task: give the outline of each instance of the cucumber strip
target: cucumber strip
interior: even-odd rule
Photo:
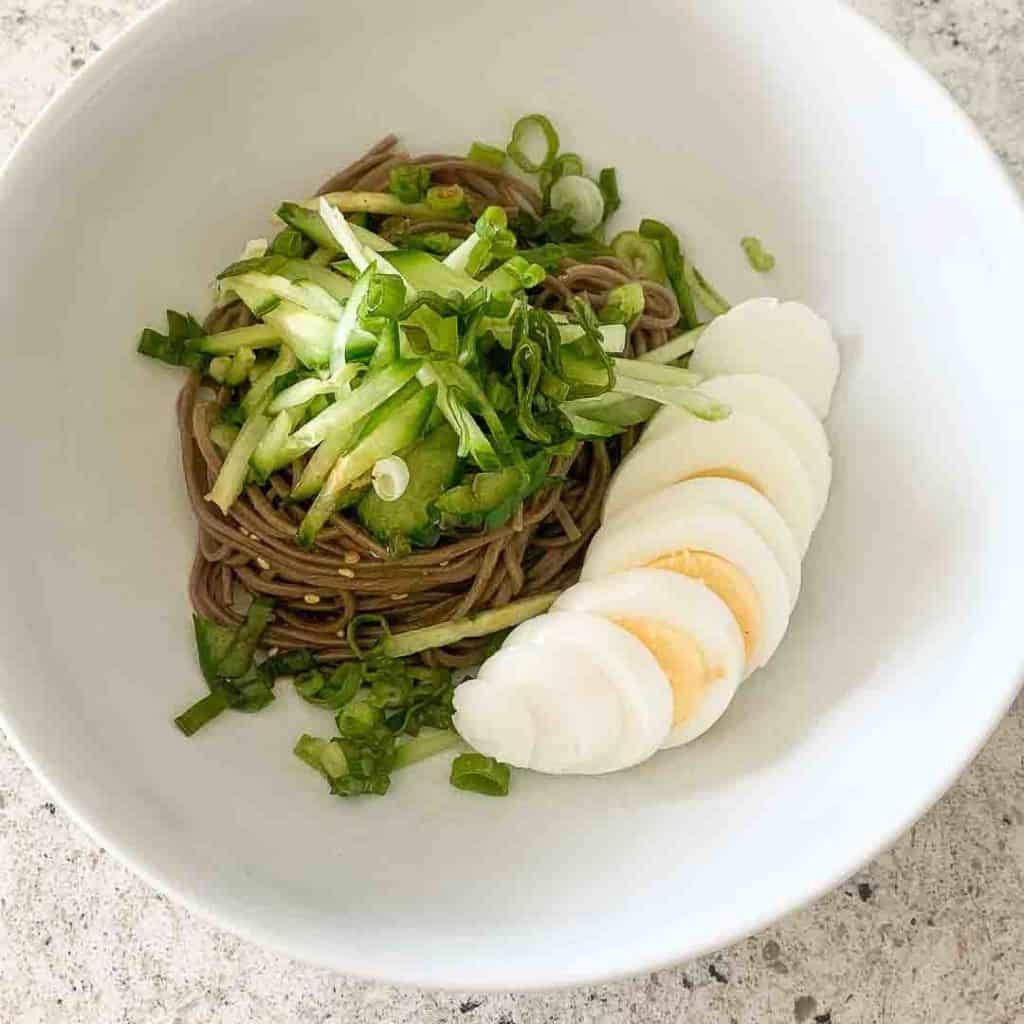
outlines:
[[[625,349],[627,338],[627,329],[625,325],[619,324],[600,325],[599,330],[602,337],[602,348],[607,352],[620,355]],[[556,321],[563,344],[569,344],[582,338],[585,332],[578,324],[567,323],[563,324]]]
[[[212,488],[205,498],[213,503],[226,515],[244,487],[249,468],[249,461],[260,441],[270,425],[270,420],[261,409],[247,419],[225,459]]]
[[[564,403],[559,407],[569,416],[576,416],[622,428],[647,422],[658,408],[658,403],[647,399],[609,393],[595,398],[580,399]]]
[[[422,366],[417,375],[421,385],[437,387],[437,406],[459,438],[458,456],[462,458],[471,458],[481,470],[492,471],[500,469],[502,464],[490,441],[472,415],[459,398],[453,394],[439,375],[434,365],[428,362]]]
[[[242,260],[230,265],[219,276],[219,280],[233,281],[243,279],[249,275],[262,276],[294,285],[311,284],[325,292],[341,306],[352,292],[351,283],[343,276],[314,261],[274,254],[267,256]],[[243,284],[255,284],[243,280]]]
[[[298,203],[284,202],[277,211],[277,217],[289,226],[299,231],[333,256],[341,252],[341,248],[315,208],[308,208]],[[379,252],[386,252],[396,249],[395,245],[377,234],[350,222],[350,227],[363,246]]]
[[[281,300],[277,295],[269,291],[240,283],[236,281],[231,289],[243,302],[254,316],[260,318],[280,304]]]
[[[428,253],[421,250],[407,249],[387,253],[387,261],[414,291],[431,291],[446,297],[454,292],[467,297],[480,288],[481,284],[469,275],[447,266],[440,260]]]
[[[703,324],[672,339],[665,344],[638,357],[639,361],[663,364],[674,362],[692,353],[697,341],[707,325]]]
[[[281,338],[275,328],[268,324],[255,324],[189,340],[186,344],[186,349],[214,356],[233,355],[242,348],[257,349],[276,347],[280,344]]]
[[[395,195],[388,193],[345,191],[330,193],[305,201],[302,205],[308,209],[317,211],[321,197],[331,205],[345,213],[364,213],[407,217],[411,219],[456,221],[465,219],[464,211],[459,208],[449,210],[437,209],[425,203],[403,203]]]
[[[232,387],[237,387],[246,381],[252,368],[255,364],[255,353],[253,349],[247,346],[243,346],[237,351],[228,368],[224,378],[224,383]]]
[[[210,429],[210,439],[222,451],[227,452],[233,444],[239,433],[239,428],[227,423],[217,423]]]
[[[341,316],[333,330],[329,350],[329,363],[332,374],[338,373],[345,365],[347,358],[347,348],[349,339],[358,334],[358,318],[359,308],[365,298],[375,271],[367,268],[361,275],[355,284],[350,298]]]
[[[361,419],[353,423],[341,423],[328,433],[313,452],[291,494],[292,500],[301,501],[311,498],[319,492],[332,468],[341,454],[349,449],[357,440],[365,421]]]
[[[281,462],[282,451],[293,426],[293,410],[283,410],[276,415],[263,435],[250,458],[249,463],[254,472],[259,483],[264,484],[274,472],[288,464],[289,459]]]
[[[437,625],[387,635],[382,642],[381,653],[384,657],[399,658],[442,646],[446,646],[466,639],[477,638],[511,628],[548,610],[559,596],[559,592],[548,592],[521,599],[497,609],[491,609]]]
[[[271,402],[267,412],[276,414],[283,410],[299,406],[304,406],[318,396],[333,394],[340,391],[360,373],[365,370],[364,364],[348,363],[341,372],[326,379],[312,377],[299,381],[278,393]]]
[[[617,378],[629,378],[648,381],[669,386],[692,388],[701,382],[702,376],[692,371],[669,365],[629,359],[612,358]]]
[[[270,399],[275,381],[282,376],[295,370],[298,365],[298,359],[290,347],[282,346],[274,362],[261,374],[241,401],[242,410],[248,417],[261,410]]]
[[[281,275],[271,275],[255,272],[248,272],[224,279],[227,284],[237,291],[237,286],[256,288],[262,292],[271,294],[279,299],[289,301],[319,315],[336,319],[341,315],[342,305],[321,287],[308,281],[294,282]],[[334,275],[341,280],[346,280],[340,275]]]
[[[334,512],[343,493],[351,484],[370,471],[377,461],[413,444],[420,435],[436,399],[436,388],[425,388],[411,398],[349,452],[340,456],[297,532],[297,540],[301,545],[310,546],[321,528]]]
[[[317,370],[326,369],[329,364],[337,322],[313,313],[291,302],[282,301],[277,308],[264,316],[267,324],[272,325],[280,337],[306,367]],[[376,346],[376,339],[364,332],[355,332],[349,341],[345,354],[347,359],[357,360],[370,356]]]
[[[345,425],[351,425],[365,417],[401,388],[416,375],[422,364],[422,360],[399,360],[375,374],[369,374],[349,396],[336,402],[296,431],[290,439],[287,447],[296,457],[323,441],[328,434]]]
[[[626,428],[586,418],[572,413],[566,413],[567,417],[575,435],[582,438],[608,438],[616,436]]]
[[[655,382],[636,378],[623,377],[617,379],[613,391],[622,394],[649,399],[663,405],[676,407],[701,419],[713,421],[725,418],[729,415],[731,410],[728,406],[714,400],[694,388],[660,384]]]

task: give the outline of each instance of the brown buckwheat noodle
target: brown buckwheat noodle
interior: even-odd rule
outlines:
[[[352,657],[344,632],[355,614],[383,613],[393,632],[441,623],[476,611],[500,607],[519,598],[568,586],[577,580],[584,550],[599,525],[601,505],[613,468],[633,438],[581,443],[573,456],[553,459],[549,472],[552,482],[528,500],[504,527],[442,539],[438,546],[394,557],[345,510],[334,514],[309,549],[298,546],[294,536],[304,511],[285,500],[305,463],[301,459],[261,487],[249,483],[226,516],[205,499],[223,460],[209,433],[228,392],[211,380],[192,374],[178,397],[178,414],[185,481],[200,535],[190,578],[190,599],[196,612],[226,626],[240,622],[247,604],[242,595],[267,595],[276,598],[274,617],[264,639],[279,649],[309,647],[328,661]],[[414,163],[431,167],[433,181],[462,186],[473,209],[497,203],[514,215],[520,208],[539,215],[541,198],[531,185],[498,169],[442,154],[413,157],[397,149],[397,138],[389,134],[362,157],[327,181],[318,192],[385,189],[391,168]],[[588,264],[567,260],[543,283],[538,301],[547,308],[562,308],[571,296],[584,296],[599,310],[611,289],[633,278],[625,265],[613,258],[599,258]],[[665,342],[680,315],[674,294],[660,285],[645,280],[646,310],[629,334],[633,353],[640,354]],[[424,654],[429,663],[457,667],[478,663],[488,640],[471,640]],[[204,326],[213,333],[254,322],[252,315],[236,300],[212,311]],[[403,228],[412,233],[435,230],[467,235],[472,226],[445,222],[411,222]]]

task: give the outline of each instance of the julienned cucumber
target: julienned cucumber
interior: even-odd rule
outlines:
[[[342,251],[335,238],[323,221],[318,212],[296,203],[285,202],[278,209],[277,216],[289,226],[299,231],[311,240],[324,251],[336,254]],[[360,243],[366,247],[378,252],[389,252],[397,248],[386,239],[356,224],[350,222],[350,226]]]
[[[404,493],[396,501],[384,501],[371,490],[359,501],[358,512],[360,520],[369,531],[384,542],[400,538],[409,538],[415,542],[430,543],[436,536],[429,536],[433,520],[431,506],[441,493],[452,484],[458,463],[457,455],[458,439],[453,430],[445,423],[433,430],[411,448],[404,457],[409,470],[409,483]]]
[[[279,278],[294,285],[310,283],[320,288],[338,303],[343,303],[352,292],[351,282],[341,275],[314,262],[277,255],[244,259],[231,265],[218,275],[218,280],[224,280],[227,287],[233,287],[232,282],[240,278],[244,283],[274,291],[274,285],[266,283]],[[286,294],[282,294],[282,298],[291,298]],[[261,280],[247,280],[257,277]]]
[[[400,216],[424,220],[466,220],[465,212],[460,209],[447,210],[437,209],[425,203],[404,203],[392,194],[386,193],[349,191],[328,193],[323,196],[305,201],[302,205],[312,210],[317,210],[321,197],[331,205],[345,213],[365,213],[389,216]]]
[[[377,372],[368,374],[360,385],[349,395],[342,397],[295,432],[285,444],[281,457],[288,462],[331,437],[335,445],[344,440],[345,431],[361,421],[414,378],[421,365],[421,360],[399,360]],[[316,469],[323,469],[324,476],[317,477],[313,470],[313,463],[318,459],[315,453],[292,496],[296,498],[309,497],[319,489],[330,466],[322,468],[322,458]],[[339,447],[336,455],[341,453],[345,448]]]
[[[188,349],[213,356],[232,355],[242,348],[255,349],[275,347],[280,344],[280,336],[275,328],[268,324],[257,324],[250,326],[238,328],[190,340],[185,344]]]
[[[282,345],[275,360],[258,378],[253,384],[241,402],[242,410],[248,417],[265,407],[269,401],[276,381],[281,377],[297,369],[298,365],[298,360],[291,348]]]
[[[249,460],[269,426],[270,421],[261,408],[247,419],[226,457],[212,488],[206,497],[226,514],[243,489],[249,468]]]
[[[387,260],[402,277],[417,291],[430,291],[445,296],[455,292],[467,297],[480,287],[480,282],[466,274],[448,267],[435,257],[423,251],[410,249],[388,252]]]
[[[305,500],[314,496],[319,492],[332,468],[340,455],[355,444],[363,424],[363,420],[358,420],[354,423],[343,422],[330,429],[310,457],[299,480],[292,489],[291,496],[292,500]]]
[[[298,543],[308,546],[313,543],[319,531],[336,509],[339,497],[351,484],[370,471],[376,462],[412,445],[419,437],[428,419],[436,397],[436,388],[430,387],[419,391],[349,452],[340,456],[321,490],[299,528],[297,536]]]
[[[323,369],[328,366],[337,321],[316,314],[294,303],[282,300],[276,308],[264,316],[267,325],[271,326],[305,366],[311,369]],[[351,347],[346,347],[346,358],[350,360],[367,359],[372,354],[376,341],[358,332],[351,340]]]

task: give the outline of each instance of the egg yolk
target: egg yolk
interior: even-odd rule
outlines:
[[[686,479],[709,478],[722,478],[731,479],[745,484],[764,496],[764,491],[759,483],[752,477],[740,470],[726,467],[718,467],[701,471],[692,475]]]
[[[702,649],[690,633],[653,620],[634,618],[612,618],[613,622],[629,632],[644,644],[656,659],[668,679],[673,692],[673,728],[686,721],[698,710],[708,686],[723,675],[722,667],[707,666]]]
[[[747,576],[732,563],[718,555],[698,550],[683,549],[660,557],[647,564],[648,568],[673,571],[701,581],[724,602],[732,613],[742,633],[747,660],[750,661],[761,634],[762,612],[760,600],[756,590]]]

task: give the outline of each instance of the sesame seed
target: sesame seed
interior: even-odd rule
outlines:
[[[391,594],[390,597],[393,600],[402,600],[408,598],[408,593],[397,593],[395,594]]]
[[[360,560],[360,556],[358,552],[354,551],[347,551],[344,556],[344,561],[350,565],[358,563]]]
[[[272,657],[279,653],[279,648],[277,646],[271,647],[268,652],[268,656]]]
[[[450,564],[448,560],[445,560],[438,563],[439,567],[446,567]]]
[[[315,605],[320,603],[320,597],[314,594],[306,594],[303,599],[305,603],[311,605]]]
[[[353,578],[355,574],[352,569],[344,568],[339,568],[337,571],[339,575],[348,578]]]
[[[269,562],[265,559],[259,556],[256,560],[257,564],[261,569],[265,570],[269,570],[271,567]]]
[[[254,532],[250,532],[248,535],[253,541],[259,542],[263,539]]]

